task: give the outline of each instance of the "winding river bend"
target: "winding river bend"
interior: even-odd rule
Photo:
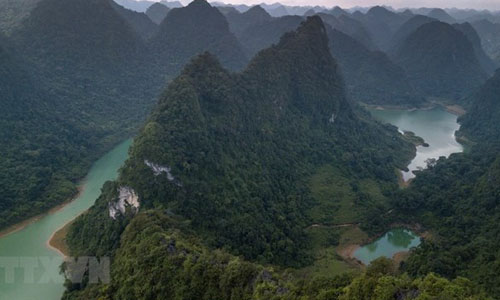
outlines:
[[[56,212],[46,215],[33,223],[14,233],[0,238],[0,299],[17,300],[59,300],[64,292],[63,282],[64,278],[59,272],[59,266],[62,262],[63,258],[60,253],[47,247],[47,241],[56,230],[89,208],[99,196],[101,187],[106,181],[116,179],[119,169],[126,159],[132,139],[123,142],[95,162],[84,180],[82,193],[73,201]]]
[[[415,177],[414,171],[423,169],[427,167],[427,161],[430,159],[437,159],[442,156],[447,157],[454,153],[463,152],[463,146],[456,141],[455,132],[461,127],[457,122],[458,117],[441,108],[435,108],[431,110],[417,110],[413,111],[399,110],[381,110],[371,109],[370,111],[374,117],[382,121],[397,126],[400,131],[410,131],[423,138],[429,147],[417,146],[417,154],[408,167],[408,172],[402,172],[403,178],[405,182]]]

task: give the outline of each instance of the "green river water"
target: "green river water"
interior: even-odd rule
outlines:
[[[116,179],[119,169],[126,159],[132,140],[130,139],[120,144],[93,164],[85,179],[83,192],[72,202],[57,212],[45,216],[21,230],[0,239],[0,300],[57,300],[61,298],[64,290],[63,284],[64,278],[59,273],[59,266],[62,262],[62,256],[57,252],[48,248],[47,241],[56,230],[89,208],[99,196],[101,187],[106,181]]]
[[[390,123],[398,127],[399,131],[410,131],[423,138],[430,147],[425,147],[421,146],[417,147],[417,154],[408,167],[409,172],[402,172],[403,178],[406,181],[415,177],[413,171],[422,169],[427,167],[426,161],[433,158],[437,159],[442,156],[447,157],[454,153],[463,152],[463,147],[455,140],[455,132],[461,127],[457,122],[457,116],[452,114],[441,108],[436,108],[431,110],[417,110],[413,111],[397,110],[369,110],[374,117],[384,122]]]
[[[0,299],[17,300],[56,300],[60,298],[64,290],[63,285],[63,276],[59,274],[59,266],[62,262],[62,258],[59,253],[47,247],[47,241],[56,230],[90,207],[99,195],[101,187],[105,181],[115,179],[119,169],[127,157],[127,152],[133,140],[126,140],[94,163],[85,180],[83,193],[79,197],[59,211],[45,216],[21,230],[0,239]],[[425,167],[425,161],[429,158],[436,158],[464,150],[455,140],[454,133],[459,127],[456,121],[457,117],[440,108],[428,111],[372,110],[372,114],[383,121],[394,124],[401,130],[409,130],[422,137],[430,144],[430,148],[418,147],[417,156],[409,166],[410,171]],[[419,244],[421,239],[410,231],[403,229],[393,229],[375,242],[360,248],[355,253],[355,257],[367,264],[377,257],[384,256],[389,257],[398,252],[407,250]],[[414,176],[412,172],[403,172],[404,179],[408,180]]]

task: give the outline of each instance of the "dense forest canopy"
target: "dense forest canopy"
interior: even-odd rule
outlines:
[[[467,95],[480,86],[487,78],[487,73],[482,67],[474,51],[474,47],[465,34],[448,24],[441,22],[431,22],[421,26],[404,40],[398,47],[394,58],[406,71],[412,83],[420,90],[429,96],[445,98],[456,101]]]
[[[500,70],[500,14],[452,9],[415,9],[399,10],[378,6],[363,10],[262,4],[258,6],[212,4],[196,0],[185,6],[178,2],[90,0],[0,0],[0,209],[0,229],[46,211],[77,194],[77,185],[95,159],[122,139],[136,136],[117,180],[106,183],[94,205],[72,223],[64,240],[73,256],[112,257],[110,284],[66,283],[65,299],[343,299],[500,299],[500,264],[498,234],[500,187]],[[405,187],[398,176],[425,141],[410,132],[400,134],[394,126],[378,122],[358,104],[410,109],[463,104],[468,112],[457,119],[461,126],[456,135],[467,151],[433,162]],[[365,268],[349,255],[343,254],[340,246],[362,244],[400,224],[419,229],[424,242],[400,260],[378,259]]]
[[[412,218],[433,229],[439,237],[435,242],[427,242],[416,250],[404,267],[412,276],[435,272],[447,277],[464,276],[478,282],[496,299],[500,294],[497,272],[498,272],[498,229],[496,225],[500,216],[498,212],[500,164],[499,152],[500,148],[500,127],[498,126],[500,77],[498,72],[478,91],[471,96],[472,105],[470,111],[460,119],[462,125],[459,134],[463,139],[470,141],[470,150],[462,155],[456,155],[447,160],[440,160],[436,166],[419,174],[408,190],[403,192],[395,202],[403,218]]]
[[[76,187],[96,157],[124,138],[133,134],[151,108],[161,82],[146,72],[138,55],[146,46],[134,31],[116,12],[109,1],[85,1],[77,0],[65,1],[43,0],[38,3],[18,28],[8,37],[1,39],[7,44],[2,46],[2,105],[9,112],[2,118],[0,134],[9,141],[2,144],[2,174],[0,179],[2,214],[0,229],[42,212],[72,197],[77,191]]]
[[[131,156],[121,173],[121,183],[134,188],[141,197],[143,207],[164,207],[191,220],[193,226],[207,233],[205,238],[214,246],[227,248],[248,258],[286,265],[301,264],[306,257],[300,250],[305,247],[303,229],[311,222],[304,213],[314,204],[306,180],[324,165],[334,165],[347,177],[369,177],[395,183],[394,166],[402,168],[412,148],[393,131],[371,121],[360,120],[347,101],[337,65],[329,53],[326,31],[320,19],[312,17],[295,32],[286,34],[277,45],[261,52],[242,73],[233,76],[223,69],[212,55],[204,54],[188,65],[182,74],[170,84],[148,122],[132,146]],[[168,167],[172,176],[155,176],[145,161]],[[408,152],[402,154],[392,151],[392,147],[407,148]],[[346,154],[357,158],[347,165],[345,159]],[[372,142],[375,135],[379,139],[376,144]],[[74,234],[79,234],[75,226]]]
[[[204,0],[195,0],[185,7],[172,9],[161,24],[157,34],[151,40],[151,46],[154,54],[153,58],[156,64],[162,67],[162,72],[171,72],[171,69],[178,73],[188,61],[194,56],[204,51],[209,51],[219,57],[223,65],[233,70],[241,69],[247,61],[246,57],[239,42],[234,35],[229,29],[229,25],[226,19],[219,10],[213,7]]]
[[[83,159],[93,138],[83,129],[78,127],[70,120],[61,120],[59,115],[53,115],[53,108],[50,95],[37,85],[33,81],[21,62],[4,48],[0,48],[0,83],[2,114],[0,122],[0,183],[0,205],[2,209],[0,220],[0,227],[24,220],[28,216],[44,211],[65,200],[75,192],[74,182],[85,174],[85,167],[90,158]]]
[[[177,28],[185,18],[181,16],[176,20],[174,12],[171,22],[159,28],[144,14],[128,10],[109,0],[72,0],[68,1],[52,0],[42,0],[33,5],[25,5],[21,3],[0,3],[10,10],[29,10],[23,14],[23,19],[14,25],[5,25],[8,36],[1,36],[3,79],[2,99],[10,111],[1,122],[0,134],[9,136],[9,143],[2,143],[2,171],[0,186],[3,192],[1,204],[3,208],[0,228],[42,212],[68,199],[77,192],[77,185],[94,159],[119,141],[135,133],[152,108],[164,84],[173,78],[193,55],[209,50],[222,57],[227,57],[230,64],[241,66],[245,61],[244,54],[225,42],[233,40],[238,44],[229,31],[224,17],[203,0],[179,11],[187,10],[187,14],[197,13],[206,17],[206,10],[215,17],[205,21],[201,27],[214,28],[222,24],[222,33],[214,34],[223,47],[219,50],[211,38],[200,40],[194,36],[196,31],[180,32],[176,38],[170,35],[171,28]],[[161,46],[169,52],[156,53],[155,42],[166,33],[170,36],[168,45]],[[188,44],[196,39],[196,45]]]

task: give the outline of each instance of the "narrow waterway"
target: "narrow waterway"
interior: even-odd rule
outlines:
[[[56,212],[47,215],[35,222],[18,231],[0,239],[0,299],[17,300],[57,300],[61,298],[64,290],[63,284],[64,278],[59,272],[59,267],[62,262],[62,256],[56,251],[47,247],[47,241],[55,231],[89,208],[99,196],[102,185],[107,181],[116,179],[119,169],[127,158],[128,150],[132,142],[131,139],[121,143],[108,153],[95,162],[84,180],[83,191],[75,200]]]
[[[456,140],[455,133],[460,127],[457,121],[457,116],[452,114],[441,108],[436,108],[431,110],[417,110],[413,111],[401,110],[378,110],[374,109],[370,110],[373,116],[381,121],[395,125],[401,132],[410,131],[423,138],[430,147],[418,146],[416,157],[413,159],[408,167],[409,171],[401,173],[405,182],[415,177],[414,171],[425,169],[429,161],[443,156],[448,157],[454,153],[463,152],[463,147]]]

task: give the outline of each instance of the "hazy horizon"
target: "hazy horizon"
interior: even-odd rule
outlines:
[[[263,3],[270,4],[279,2],[285,5],[298,6],[321,6],[330,7],[339,6],[344,8],[361,7],[369,7],[379,5],[391,6],[396,9],[403,8],[420,8],[424,7],[437,8],[457,8],[461,9],[490,10],[500,10],[500,0],[479,0],[475,1],[467,0],[334,0],[336,1],[328,0],[225,0],[221,1],[217,0],[209,0],[209,2],[223,2],[229,4],[239,4],[254,5]],[[181,0],[180,2],[187,5],[192,0]]]

